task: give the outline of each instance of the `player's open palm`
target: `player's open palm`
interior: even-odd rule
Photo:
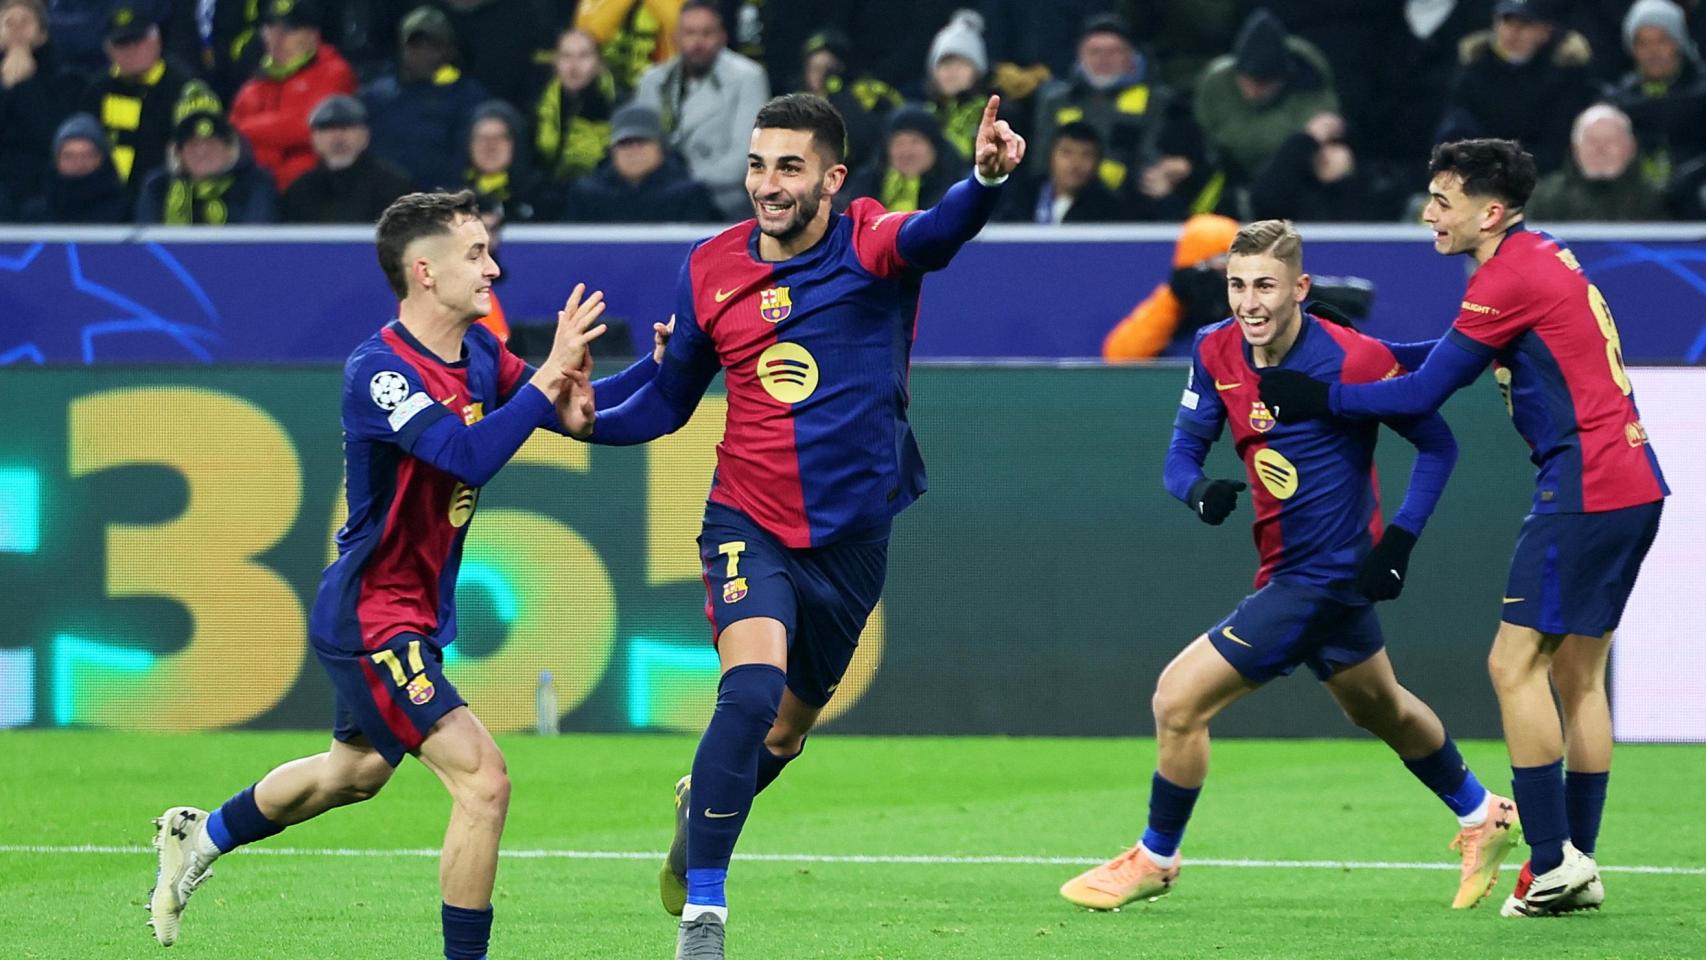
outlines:
[[[1013,171],[1024,156],[1026,145],[1024,138],[1015,133],[1006,121],[996,119],[1001,100],[998,95],[991,95],[985,106],[977,132],[974,161],[977,170],[985,178],[993,179],[1005,176]]]
[[[557,399],[556,406],[559,418],[569,435],[583,441],[591,435],[596,417],[596,398],[590,378],[590,362],[569,373],[566,382],[566,388]]]
[[[535,383],[554,400],[558,398],[569,375],[582,367],[587,357],[587,345],[605,332],[608,326],[596,322],[605,309],[602,292],[597,290],[587,295],[585,284],[577,284],[558,315],[558,322],[551,350],[539,371],[544,382]]]

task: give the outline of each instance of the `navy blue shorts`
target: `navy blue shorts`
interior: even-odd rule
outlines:
[[[1274,580],[1244,599],[1232,613],[1206,633],[1213,645],[1242,676],[1257,684],[1290,674],[1300,665],[1305,665],[1323,682],[1339,671],[1367,660],[1384,647],[1383,635],[1372,603],[1347,603],[1328,589],[1302,582]]]
[[[1593,513],[1530,514],[1524,521],[1514,552],[1505,592],[1502,620],[1550,634],[1604,635],[1617,627],[1635,583],[1639,568],[1658,532],[1663,500],[1618,510]]]
[[[788,639],[787,687],[804,703],[818,708],[826,704],[843,678],[869,615],[879,601],[885,578],[890,525],[886,523],[823,547],[796,549],[786,547],[742,512],[722,504],[708,503],[699,543],[707,594],[706,611],[715,639],[732,623],[755,617],[775,618],[785,626]]]
[[[432,640],[416,633],[404,633],[390,639],[379,649],[358,653],[324,649],[316,643],[313,649],[334,683],[336,710],[333,737],[346,744],[363,738],[395,768],[406,754],[417,749],[435,724],[450,711],[466,703],[442,672],[442,652]]]

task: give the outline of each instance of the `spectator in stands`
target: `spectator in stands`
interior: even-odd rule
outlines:
[[[662,121],[668,146],[683,155],[694,178],[707,185],[720,210],[727,216],[741,219],[751,213],[745,189],[746,158],[753,124],[759,108],[769,97],[769,84],[760,65],[727,49],[727,37],[718,8],[708,0],[689,0],[681,8],[676,31],[677,56],[643,73],[633,101],[656,110]]]
[[[1102,182],[1097,172],[1102,158],[1102,146],[1096,130],[1084,121],[1074,121],[1059,126],[1049,147],[1046,174],[1009,185],[998,214],[1000,220],[1044,224],[1112,222],[1131,219],[1126,203]]]
[[[1324,112],[1339,112],[1330,68],[1322,54],[1305,40],[1288,34],[1282,22],[1262,8],[1248,16],[1236,39],[1232,53],[1212,61],[1197,87],[1194,113],[1209,147],[1216,154],[1229,186],[1246,186],[1293,135],[1303,132],[1310,119]],[[1222,209],[1237,209],[1237,205],[1222,203]]]
[[[1135,187],[1142,198],[1140,217],[1182,215],[1189,196],[1202,181],[1200,139],[1185,103],[1177,99],[1167,87],[1152,78],[1149,61],[1137,50],[1130,28],[1122,18],[1101,14],[1084,23],[1078,43],[1077,63],[1070,77],[1052,82],[1039,91],[1034,141],[1052,144],[1056,127],[1080,119],[1094,128],[1104,146],[1100,174],[1109,189],[1128,192]],[[1158,211],[1174,203],[1178,210]]]
[[[576,7],[574,27],[593,38],[620,94],[625,96],[635,89],[643,73],[654,65],[666,62],[675,56],[677,23],[684,0],[581,0]]]
[[[238,133],[225,117],[215,112],[195,111],[184,117],[175,128],[167,164],[151,173],[144,181],[137,204],[135,221],[144,224],[193,225],[253,224],[277,222],[277,195],[272,176],[257,167],[245,154]]]
[[[609,155],[595,173],[571,184],[566,205],[566,220],[582,222],[651,223],[674,222],[706,223],[722,219],[705,186],[690,177],[683,163],[664,149],[662,125],[656,113],[648,107],[632,104],[620,108],[612,119]]]
[[[544,68],[552,52],[551,31],[556,24],[544,22],[543,5],[531,0],[442,0],[462,52],[465,74],[482,84],[490,95],[516,105],[528,104],[550,71]]]
[[[1492,30],[1472,34],[1462,43],[1459,69],[1452,82],[1436,142],[1477,136],[1516,139],[1534,155],[1541,175],[1559,169],[1565,160],[1572,120],[1595,99],[1594,81],[1588,69],[1592,54],[1586,39],[1560,26],[1562,0],[1497,0]]]
[[[519,112],[505,101],[493,98],[475,110],[467,139],[467,164],[462,183],[481,197],[486,197],[502,205],[504,222],[513,223],[555,220],[559,214],[560,202],[529,158],[525,125]]]
[[[610,143],[610,123],[616,95],[613,79],[600,58],[595,43],[588,34],[573,28],[564,30],[559,37],[554,62],[554,77],[534,104],[535,153],[540,171],[559,188],[597,168]]]
[[[1361,131],[1362,156],[1397,168],[1396,176],[1418,184],[1427,183],[1426,167],[1440,118],[1440,107],[1459,67],[1459,45],[1465,37],[1487,27],[1494,0],[1433,0],[1403,4],[1388,23],[1388,33],[1375,45],[1382,51],[1373,100],[1379,106],[1369,126]]]
[[[1346,144],[1360,155],[1370,143],[1369,135],[1388,105],[1378,98],[1377,81],[1391,52],[1380,44],[1390,33],[1390,25],[1403,19],[1407,4],[1400,2],[1369,2],[1365,0],[1259,0],[1283,24],[1291,35],[1307,42],[1330,64],[1334,92],[1339,102],[1338,114],[1343,118],[1350,139]],[[1396,95],[1408,97],[1417,95],[1407,91]],[[1484,17],[1477,26],[1487,23]]]
[[[850,37],[858,68],[912,95],[918,81],[920,65],[927,62],[928,50],[934,36],[950,19],[956,9],[976,5],[970,0],[820,0],[816,5],[821,25],[839,28]],[[814,6],[802,0],[786,0],[791,5]]]
[[[874,197],[890,212],[923,210],[936,204],[952,184],[965,176],[965,162],[954,148],[943,139],[939,124],[931,112],[920,105],[908,104],[891,114],[881,155],[852,174],[834,200],[835,210],[843,210],[858,197]]]
[[[413,189],[407,173],[390,163],[373,156],[369,150],[370,132],[366,110],[357,98],[337,93],[318,104],[310,115],[309,122],[318,165],[300,177],[284,192],[280,205],[284,223],[375,223],[388,204]]]
[[[104,69],[103,38],[113,4],[112,0],[43,0],[44,16],[41,22],[45,32],[53,36],[57,65],[86,79]]]
[[[1175,91],[1179,97],[1189,100],[1208,63],[1230,50],[1249,5],[1245,0],[1193,0],[1189,3],[1180,3],[1175,0],[1127,0],[1121,5],[1130,18],[1134,34],[1153,55],[1152,76]]]
[[[15,204],[36,191],[48,171],[55,131],[69,112],[80,83],[75,75],[61,69],[47,30],[47,14],[39,0],[0,0],[0,193],[11,195]]]
[[[240,87],[254,75],[265,53],[260,20],[267,7],[264,3],[247,0],[214,0],[211,19],[207,26],[207,38],[202,65],[202,71],[216,95],[225,99],[233,98]],[[199,0],[196,5],[199,11],[201,4]]]
[[[136,4],[120,3],[110,14],[104,47],[110,62],[110,71],[98,77],[83,94],[78,109],[101,119],[112,146],[110,157],[120,179],[131,190],[132,200],[144,174],[163,164],[173,128],[173,109],[191,75],[186,68],[163,57],[159,25],[148,19],[147,9]]]
[[[407,170],[421,189],[445,188],[462,181],[462,153],[452,147],[463,139],[474,109],[489,98],[482,84],[463,75],[455,65],[456,39],[447,17],[435,7],[419,6],[409,12],[399,24],[400,55],[397,73],[380,78],[361,92],[361,98],[368,111],[375,155]]]
[[[853,75],[848,72],[852,49],[844,33],[831,28],[819,31],[807,39],[802,50],[803,73],[800,84],[801,91],[815,94],[829,101],[843,117],[848,140],[846,162],[849,167],[856,168],[871,160],[881,140],[888,115],[904,101],[899,92],[882,80],[866,75]]]
[[[328,96],[339,93],[352,94],[356,88],[354,73],[334,47],[322,41],[314,0],[268,0],[262,18],[261,32],[266,53],[256,74],[239,91],[231,108],[231,122],[252,148],[257,165],[271,173],[279,190],[284,190],[317,163],[308,122],[310,111]]]
[[[1048,3],[1038,3],[1033,0],[983,0],[977,5],[985,21],[984,34],[989,59],[996,64],[995,73],[1013,77],[1040,69],[1040,76],[1032,88],[1052,77],[1066,77],[1074,68],[1074,48],[1079,38],[1078,27],[1091,17],[1112,12],[1117,5],[1113,0],[1052,0]],[[1192,7],[1208,2],[1237,2],[1233,0],[1197,0]]]
[[[115,224],[130,220],[132,203],[112,164],[108,143],[100,123],[88,113],[76,113],[58,128],[53,145],[53,164],[42,191],[22,204],[19,219],[24,222],[68,224]]]
[[[1640,148],[1639,165],[1646,180],[1662,190],[1670,181],[1673,171],[1706,153],[1706,82],[1697,47],[1688,33],[1683,10],[1671,0],[1638,0],[1629,9],[1623,24],[1624,43],[1634,60],[1634,67],[1608,94],[1608,99],[1630,116]]]
[[[926,104],[941,125],[944,138],[954,147],[967,165],[972,161],[977,131],[991,90],[987,80],[988,66],[986,50],[982,34],[983,20],[975,11],[961,9],[935,36],[930,48],[925,85]],[[1004,102],[1001,115],[1011,123],[1015,118]]]
[[[1397,219],[1410,188],[1361,164],[1347,140],[1345,120],[1336,113],[1324,112],[1308,120],[1303,130],[1285,139],[1248,186],[1250,219],[1287,219],[1309,222],[1377,221]]]
[[[1101,352],[1107,361],[1127,361],[1163,356],[1189,356],[1194,336],[1200,327],[1229,317],[1226,271],[1227,252],[1240,227],[1237,220],[1214,214],[1198,214],[1186,220],[1178,237],[1173,258],[1173,270],[1167,282],[1160,284],[1107,335]]]
[[[1571,131],[1571,161],[1566,168],[1541,179],[1525,209],[1528,216],[1537,222],[1658,220],[1666,218],[1662,194],[1643,178],[1636,162],[1637,146],[1630,118],[1614,106],[1597,103],[1577,117]]]

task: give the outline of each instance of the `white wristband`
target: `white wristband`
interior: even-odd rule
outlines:
[[[987,178],[975,166],[973,171],[976,181],[984,187],[996,187],[1006,182],[1009,178],[1011,174],[1004,174],[997,178]]]

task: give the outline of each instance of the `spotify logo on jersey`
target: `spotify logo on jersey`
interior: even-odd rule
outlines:
[[[1254,456],[1255,474],[1265,487],[1276,499],[1287,500],[1297,493],[1298,485],[1298,473],[1294,465],[1277,451],[1268,446],[1257,451]]]
[[[788,404],[796,404],[810,397],[818,384],[819,377],[817,364],[811,354],[801,345],[789,342],[779,342],[766,349],[759,357],[756,368],[758,379],[766,391],[777,401]]]

